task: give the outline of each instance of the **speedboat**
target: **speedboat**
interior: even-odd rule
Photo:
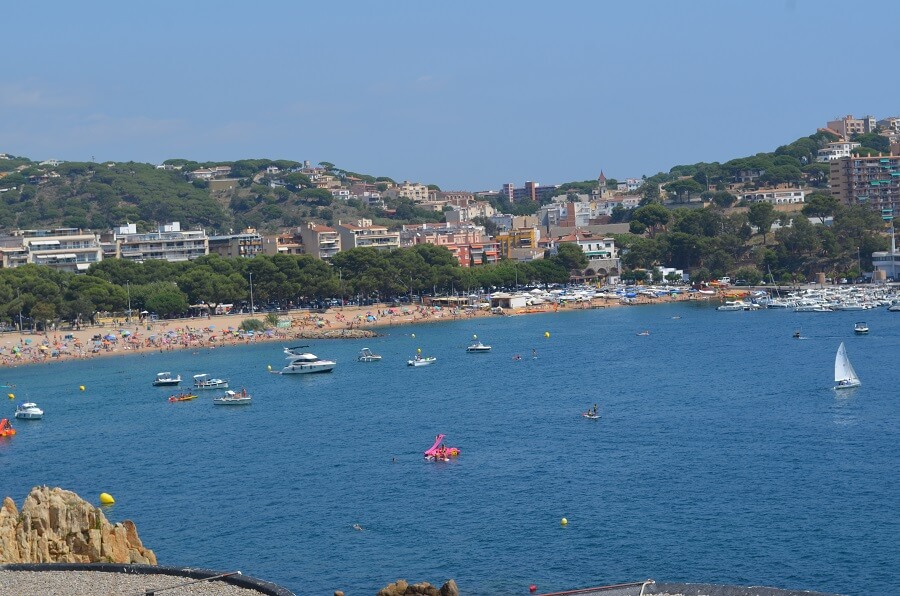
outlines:
[[[491,351],[491,346],[483,344],[481,341],[477,341],[466,348],[466,352],[471,353],[485,353]]]
[[[183,394],[173,395],[168,398],[168,402],[180,402],[189,401],[197,398],[199,395],[192,393],[181,393]]]
[[[594,420],[600,418],[600,414],[593,413],[590,411],[586,411],[588,412],[583,412],[582,415],[585,418]]]
[[[287,355],[288,364],[281,370],[281,374],[303,374],[331,372],[336,365],[336,361],[324,360],[309,352],[299,353],[292,352],[296,348],[284,348]]]
[[[177,386],[181,381],[181,376],[172,377],[171,372],[158,372],[156,379],[152,383],[153,386]]]
[[[437,361],[436,357],[423,357],[418,355],[413,359],[408,361],[408,366],[412,366],[417,367],[429,365]]]
[[[244,389],[239,393],[228,389],[223,396],[213,399],[214,405],[250,405],[252,398]]]
[[[194,376],[194,383],[193,387],[196,389],[224,389],[228,387],[228,381],[216,378],[209,378],[209,374],[198,374]]]
[[[857,322],[854,326],[854,332],[857,334],[866,334],[869,332],[869,328],[865,322]]]
[[[37,407],[37,404],[30,402],[26,402],[18,405],[15,412],[15,417],[19,419],[27,419],[31,420],[42,419],[44,411]]]
[[[368,348],[363,348],[360,352],[358,356],[358,361],[363,362],[371,362],[380,361],[382,358],[382,356],[374,353]]]

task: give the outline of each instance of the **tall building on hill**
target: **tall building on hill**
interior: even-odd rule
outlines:
[[[883,155],[863,157],[854,155],[830,162],[830,183],[832,195],[845,205],[859,204],[882,210],[885,216],[898,214],[897,209],[900,205],[900,155]]]
[[[868,115],[861,118],[854,118],[851,114],[835,120],[827,122],[827,128],[836,132],[841,135],[845,140],[856,134],[864,134],[874,132],[876,128],[876,120],[874,116]]]

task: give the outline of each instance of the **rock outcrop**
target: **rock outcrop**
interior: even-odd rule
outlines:
[[[410,584],[404,579],[398,579],[397,581],[381,589],[376,596],[409,596],[413,595],[432,596],[459,596],[459,592],[456,583],[453,579],[448,580],[441,588],[437,588],[426,582]]]
[[[48,563],[52,562],[85,563],[95,562],[157,564],[155,554],[143,545],[131,520],[111,525],[101,510],[87,502],[71,491],[43,486],[33,488],[24,501],[21,511],[17,510],[15,502],[9,497],[5,498],[0,509],[0,563]]]

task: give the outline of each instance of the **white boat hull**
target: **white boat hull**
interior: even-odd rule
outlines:
[[[430,365],[436,361],[436,358],[426,358],[418,360],[408,360],[408,366],[418,367]]]
[[[249,397],[225,398],[217,398],[213,400],[214,405],[247,405],[251,404],[251,399],[253,398]]]
[[[42,419],[43,416],[43,412],[38,413],[32,412],[15,412],[15,418],[20,419],[31,420],[35,420]]]
[[[282,369],[281,374],[307,374],[331,372],[336,365],[336,362],[324,361],[313,363],[306,363],[290,364]]]

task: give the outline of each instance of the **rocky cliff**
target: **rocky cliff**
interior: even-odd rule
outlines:
[[[112,525],[100,510],[70,491],[43,486],[33,488],[24,501],[21,511],[17,510],[15,502],[9,497],[5,498],[0,509],[0,563],[47,563],[52,562],[85,563],[96,562],[157,564],[155,554],[141,543],[135,526],[130,520]]]

